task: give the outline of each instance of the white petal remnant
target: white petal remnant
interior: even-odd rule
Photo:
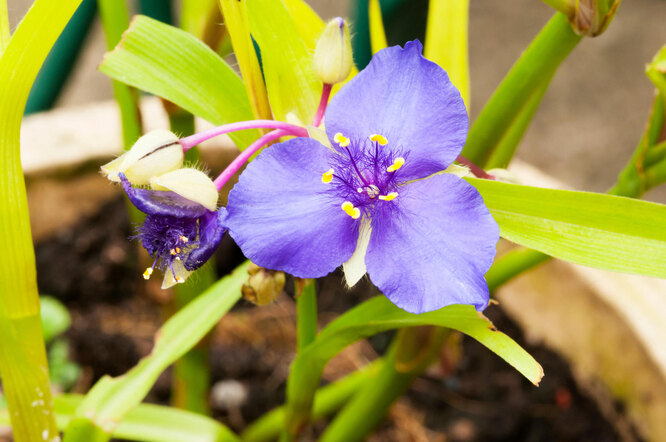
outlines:
[[[368,218],[364,218],[361,222],[359,230],[359,237],[357,243],[357,248],[349,260],[342,265],[346,281],[349,287],[353,287],[365,275],[366,271],[365,257],[370,239],[372,229],[370,220]]]
[[[213,211],[217,210],[218,191],[214,183],[205,173],[193,168],[185,168],[172,171],[162,175],[153,177],[150,181],[151,187],[155,190],[166,190],[174,192],[192,201],[194,201]]]
[[[138,139],[131,149],[119,157],[101,167],[102,171],[111,181],[119,182],[119,173],[124,173],[133,185],[144,185],[149,184],[152,177],[163,174],[182,167],[184,155],[183,150],[176,135],[166,130],[154,130]]]
[[[182,262],[183,261],[174,261],[173,264],[172,269],[166,269],[164,273],[164,277],[161,289],[165,290],[179,283],[184,283],[187,279],[193,272],[186,270]]]

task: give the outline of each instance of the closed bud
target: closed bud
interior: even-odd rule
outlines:
[[[353,61],[351,43],[349,29],[344,19],[339,17],[329,21],[317,43],[314,56],[314,67],[317,74],[323,83],[328,84],[334,84],[345,80],[349,75],[352,69]]]
[[[251,264],[248,270],[249,277],[247,283],[243,285],[242,290],[243,298],[257,305],[262,306],[272,303],[282,291],[284,287],[286,278],[284,272],[270,270]]]
[[[613,19],[622,0],[569,0],[562,3],[558,1],[558,10],[566,15],[573,28],[576,33],[583,36],[594,37],[603,33]]]
[[[166,130],[156,130],[148,133],[137,140],[130,150],[114,160],[101,167],[102,172],[112,181],[120,182],[119,173],[124,173],[129,181],[134,185],[148,185],[154,176],[158,176],[182,167],[184,156],[183,149],[179,142],[179,138],[174,134]]]

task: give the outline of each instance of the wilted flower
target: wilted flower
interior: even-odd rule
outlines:
[[[141,211],[147,214],[144,224],[139,228],[138,238],[155,262],[144,273],[144,278],[149,279],[156,266],[164,271],[164,278],[162,288],[167,288],[177,283],[184,282],[191,272],[203,265],[213,254],[219,245],[225,231],[222,222],[226,213],[224,208],[217,209],[218,192],[211,179],[204,172],[185,167],[151,179],[152,189],[133,188],[131,183],[123,173],[118,174],[124,189],[132,203]]]
[[[246,256],[260,266],[285,271],[304,279],[324,276],[342,264],[348,283],[353,286],[367,271],[371,280],[396,305],[410,312],[418,313],[435,310],[450,304],[472,304],[478,309],[486,308],[489,297],[484,276],[494,258],[499,229],[475,188],[454,174],[442,173],[459,155],[466,139],[468,118],[462,99],[442,69],[422,56],[420,43],[416,41],[378,51],[371,63],[333,97],[325,115],[326,133],[332,147],[310,138],[294,138],[265,150],[247,168],[230,194],[226,225]]]
[[[180,168],[183,164],[184,155],[182,147],[177,136],[166,130],[154,130],[139,138],[132,148],[119,157],[101,167],[102,172],[112,181],[120,182],[119,174],[123,173],[133,185],[145,185],[150,183],[151,178]]]

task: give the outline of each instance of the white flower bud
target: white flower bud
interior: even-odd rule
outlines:
[[[124,173],[133,185],[145,185],[150,183],[151,178],[182,167],[184,155],[182,147],[177,136],[166,130],[156,130],[148,133],[137,140],[130,150],[114,160],[101,167],[102,172],[112,181],[119,182],[119,173]]]
[[[329,21],[317,43],[314,56],[314,67],[317,74],[323,83],[328,84],[334,84],[345,80],[350,74],[353,64],[352,50],[349,29],[344,19],[339,17]]]
[[[181,168],[159,176],[151,177],[150,184],[153,190],[166,190],[174,192],[190,200],[200,204],[212,211],[217,210],[218,191],[214,183],[205,173],[193,168]]]

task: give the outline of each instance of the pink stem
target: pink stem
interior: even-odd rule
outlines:
[[[323,88],[320,102],[312,124],[316,127],[319,126],[324,116],[328,103],[330,95],[332,88],[332,84],[323,84]]]
[[[474,175],[479,178],[486,179],[495,180],[494,176],[487,173],[481,168],[466,158],[460,155],[455,160],[460,163],[469,168]]]
[[[220,126],[180,139],[180,142],[185,152],[204,141],[219,135],[241,130],[266,128],[273,129],[279,129],[288,132],[284,135],[308,136],[306,130],[302,127],[279,121],[271,120],[253,120],[249,121],[238,122]]]
[[[267,144],[285,135],[293,135],[289,130],[279,129],[271,132],[261,137],[254,142],[234,159],[214,181],[214,182],[219,192],[226,183],[245,163],[251,156]],[[307,131],[305,131],[305,135],[297,135],[307,137]]]

